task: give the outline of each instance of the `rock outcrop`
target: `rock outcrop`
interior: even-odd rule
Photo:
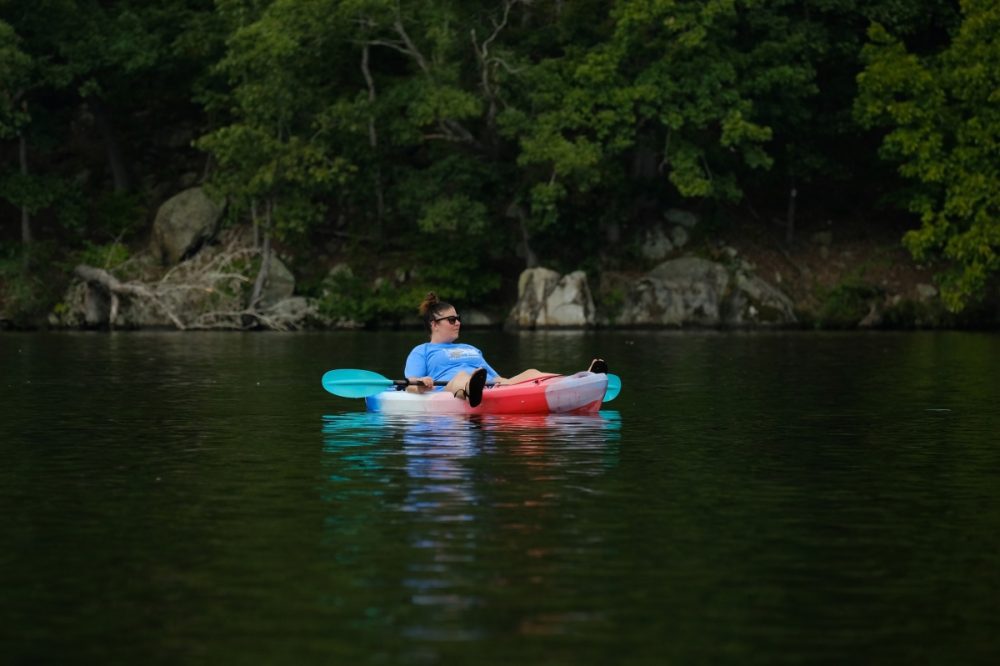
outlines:
[[[781,326],[794,324],[796,320],[792,301],[776,288],[741,267],[733,268],[710,260],[692,257],[684,257],[663,262],[634,282],[625,291],[620,311],[613,318],[613,323],[619,326],[682,327],[689,326],[712,327]]]
[[[545,268],[526,269],[519,278],[518,301],[508,317],[506,324],[509,328],[531,329],[538,328],[581,328],[593,326],[596,320],[594,303],[585,273],[577,271],[561,276],[555,271]]]
[[[797,321],[792,301],[782,292],[751,272],[746,265],[738,261],[730,265],[695,257],[683,257],[662,262],[638,279],[619,281],[620,298],[615,312],[602,312],[598,319],[585,273],[578,271],[564,275],[547,268],[527,269],[520,275],[519,297],[506,322],[507,327],[523,329],[550,328],[584,328],[607,324],[623,327],[760,327],[793,325]]]
[[[721,321],[722,304],[730,278],[727,270],[720,264],[697,258],[682,258],[664,262],[635,282],[626,294],[621,313],[615,319],[616,324],[628,326],[679,326],[686,325],[717,326]]]

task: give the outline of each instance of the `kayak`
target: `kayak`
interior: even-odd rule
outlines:
[[[608,374],[583,371],[571,375],[549,375],[514,384],[488,386],[484,389],[482,403],[473,409],[466,400],[457,399],[449,392],[441,390],[422,393],[408,392],[391,388],[365,397],[368,411],[395,414],[539,414],[558,413],[579,414],[594,413],[599,410],[608,387]]]

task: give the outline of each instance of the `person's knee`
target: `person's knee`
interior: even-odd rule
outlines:
[[[460,371],[449,380],[447,387],[450,391],[453,388],[464,388],[468,382],[470,377],[469,373],[462,371]]]

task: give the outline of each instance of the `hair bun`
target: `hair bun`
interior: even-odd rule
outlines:
[[[424,298],[418,309],[420,315],[423,316],[432,308],[440,302],[435,292],[431,291],[430,290]]]

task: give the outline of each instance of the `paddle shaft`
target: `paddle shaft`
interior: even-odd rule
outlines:
[[[404,390],[409,386],[426,386],[423,382],[418,380],[400,379],[393,379],[395,380],[390,380],[393,386],[398,390]],[[437,380],[433,382],[433,386],[447,386],[449,382],[448,380]],[[497,383],[486,383],[485,386],[489,387],[497,385]]]
[[[390,381],[392,381],[392,385],[398,390],[404,390],[409,386],[425,386],[424,382],[418,380],[400,379],[395,379]],[[433,386],[446,386],[449,382],[441,379],[433,382]]]
[[[608,374],[609,385],[602,401],[609,402],[619,395],[621,388],[621,380],[618,375]],[[424,386],[424,382],[406,379],[395,379],[390,381],[397,391],[405,390],[409,386]],[[433,382],[435,386],[446,386],[449,381],[438,380]],[[490,383],[485,386],[493,386],[497,384]]]

